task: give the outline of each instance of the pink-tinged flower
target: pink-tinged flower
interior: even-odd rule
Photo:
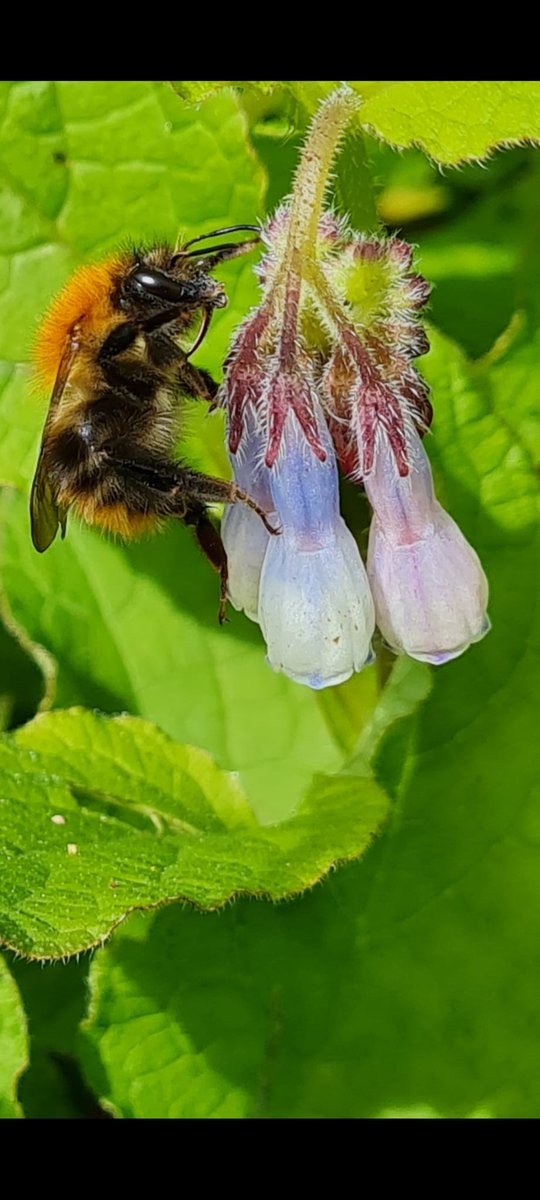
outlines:
[[[458,656],[487,633],[490,627],[487,615],[488,584],[478,557],[457,526],[435,498],[429,461],[416,430],[410,426],[407,438],[409,473],[405,478],[399,475],[394,455],[383,429],[378,434],[373,469],[363,482],[374,512],[369,541],[368,574],[375,603],[377,623],[388,644],[397,653],[404,652],[414,658],[438,665]]]
[[[338,477],[334,449],[319,405],[316,411],[318,437],[325,451],[324,462],[313,453],[292,410],[286,418],[279,457],[268,473],[269,486],[282,533],[268,541],[260,579],[258,617],[268,647],[268,660],[273,669],[316,690],[341,683],[372,660],[370,641],[374,631],[374,609],[366,573],[356,544],[339,513]]]

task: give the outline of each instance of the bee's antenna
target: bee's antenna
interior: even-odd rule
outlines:
[[[259,233],[259,227],[254,225],[240,224],[234,226],[224,227],[196,237],[188,241],[182,248],[182,253],[190,247],[202,241],[219,236],[242,231],[247,231]],[[219,249],[222,247],[217,247],[214,249]],[[204,254],[204,251],[199,252]]]
[[[175,256],[179,258],[186,257],[194,257],[199,258],[205,255],[212,256],[212,262],[216,264],[221,261],[244,253],[258,244],[260,239],[256,238],[236,243],[221,243],[213,247],[205,247],[196,250],[190,251],[186,254],[182,252]]]

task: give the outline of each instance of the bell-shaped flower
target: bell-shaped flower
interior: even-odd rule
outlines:
[[[337,469],[334,449],[318,401],[314,398],[313,407],[319,438],[325,452],[324,460],[317,456],[307,441],[295,413],[289,412],[283,428],[279,456],[267,475],[272,501],[282,533],[268,541],[260,579],[258,616],[268,649],[268,661],[275,671],[281,671],[294,680],[316,689],[341,683],[371,660],[371,639],[374,629],[374,609],[366,573],[357,545],[340,515]]]
[[[429,461],[418,434],[411,422],[408,432],[409,475],[399,476],[393,453],[384,431],[379,429],[373,469],[363,482],[374,512],[369,541],[368,574],[375,603],[377,623],[389,646],[397,653],[404,652],[414,658],[438,665],[458,656],[487,633],[490,627],[487,616],[488,584],[478,557],[455,523],[435,499]]]
[[[243,610],[251,620],[258,621],[259,583],[264,557],[271,537],[258,514],[243,504],[238,503],[227,507],[222,521],[221,534],[228,561],[228,592],[230,601],[237,610]],[[263,464],[265,442],[258,430],[255,414],[249,410],[245,416],[241,449],[236,455],[231,455],[236,483],[254,499],[267,513],[272,524],[276,524],[273,503],[268,484],[268,470]]]

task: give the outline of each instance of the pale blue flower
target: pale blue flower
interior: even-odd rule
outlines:
[[[274,515],[282,533],[273,537],[257,527],[257,516],[236,505],[226,517],[223,534],[229,561],[231,601],[259,621],[267,645],[269,662],[273,669],[316,690],[340,683],[371,660],[371,639],[374,629],[374,609],[366,573],[357,545],[340,515],[337,468],[333,446],[321,411],[317,410],[319,434],[327,456],[324,462],[313,453],[294,414],[290,412],[285,423],[279,456],[271,469],[261,465],[264,442],[262,433],[257,436],[254,425],[246,431],[243,457],[234,463],[236,480]]]

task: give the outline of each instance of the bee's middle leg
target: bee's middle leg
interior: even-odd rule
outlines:
[[[110,453],[108,479],[110,495],[108,502],[122,498],[128,509],[137,513],[152,514],[158,517],[175,517],[194,528],[195,535],[206,557],[219,574],[221,579],[219,617],[221,624],[225,618],[228,578],[226,553],[220,536],[206,511],[207,505],[242,503],[257,513],[270,535],[279,532],[270,522],[263,508],[236,484],[181,467],[176,464],[147,457],[139,457],[130,449],[129,454]]]
[[[265,511],[253,498],[235,483],[226,481],[191,470],[183,470],[181,488],[185,490],[186,504],[191,503],[206,505],[211,504],[233,504],[238,502],[242,503],[257,513],[269,533],[273,535],[281,532],[271,524]]]

